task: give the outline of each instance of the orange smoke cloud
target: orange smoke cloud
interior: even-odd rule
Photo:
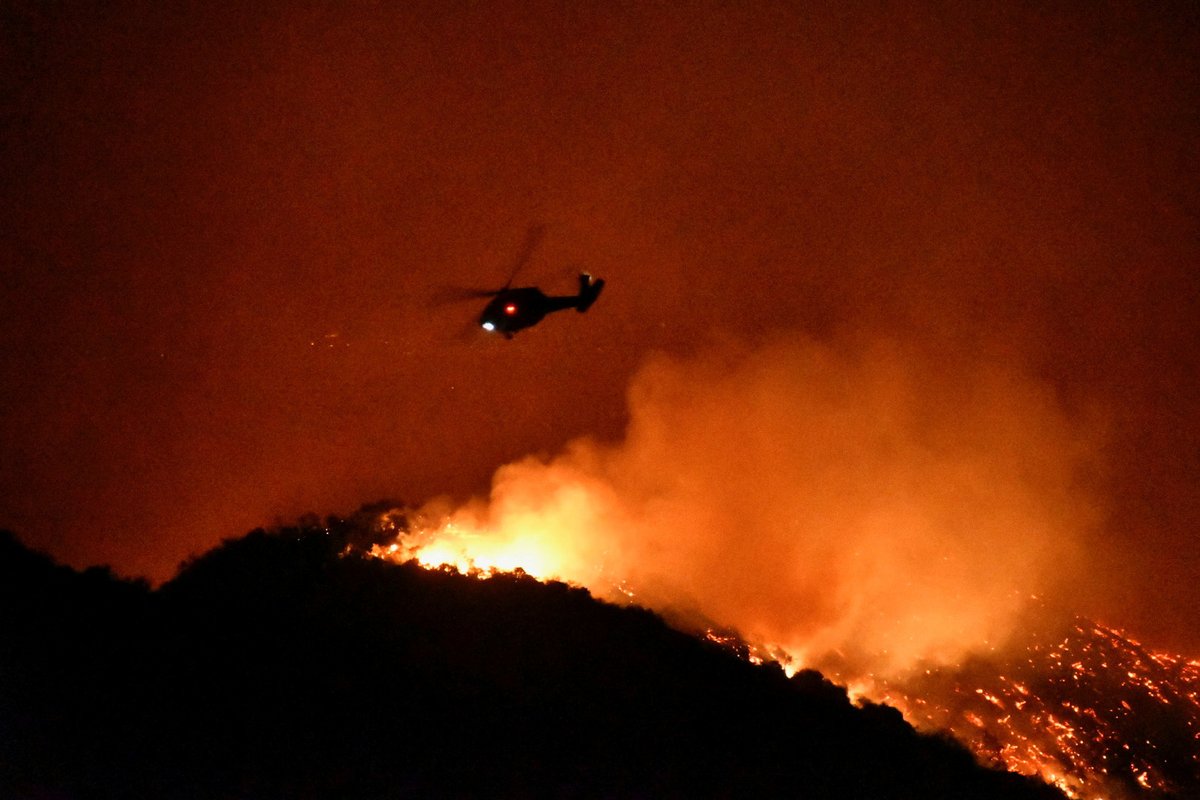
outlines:
[[[881,341],[842,348],[793,337],[755,348],[724,346],[692,359],[654,358],[639,371],[629,391],[630,421],[624,441],[614,445],[576,439],[555,459],[527,458],[497,471],[490,498],[455,510],[432,504],[423,511],[424,527],[404,539],[406,551],[426,563],[513,569],[578,583],[611,600],[630,594],[651,608],[685,610],[738,630],[746,639],[780,647],[802,665],[818,665],[831,654],[859,669],[897,673],[923,660],[952,661],[973,649],[1000,644],[1031,596],[1051,592],[1065,580],[1064,565],[1077,562],[1083,533],[1097,521],[1093,503],[1076,478],[1093,458],[1094,448],[1068,421],[1048,390],[1014,370],[989,364],[947,371],[935,359],[899,344]]]

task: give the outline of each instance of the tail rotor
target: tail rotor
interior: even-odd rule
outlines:
[[[581,273],[579,276],[579,288],[578,301],[576,307],[577,311],[581,313],[586,312],[597,299],[605,284],[604,279],[594,279],[589,273]]]

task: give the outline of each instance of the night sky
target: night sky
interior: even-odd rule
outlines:
[[[366,501],[485,494],[496,468],[530,454],[554,454],[579,436],[620,443],[630,416],[626,390],[647,359],[659,352],[684,364],[716,349],[811,341],[851,355],[888,341],[938,390],[947,418],[959,413],[946,386],[984,370],[1020,376],[1019,408],[1050,403],[1071,431],[1054,439],[1087,442],[1069,461],[1076,499],[1095,514],[1079,527],[1080,607],[1164,645],[1200,650],[1200,221],[1200,12],[1192,2],[969,6],[937,3],[833,10],[806,3],[56,3],[0,1],[0,525],[74,566],[108,562],[120,573],[167,579],[181,560],[251,528],[306,513],[348,513]],[[585,317],[566,311],[506,342],[472,329],[482,302],[447,302],[461,288],[496,289],[506,278],[534,225],[545,231],[518,281],[567,294],[581,268],[608,280],[604,295]],[[1035,460],[1037,424],[1020,442]]]

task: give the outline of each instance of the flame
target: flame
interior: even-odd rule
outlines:
[[[425,507],[393,554],[467,571],[516,570],[588,587],[599,598],[622,602],[633,591],[641,604],[734,628],[749,641],[770,642],[799,665],[852,661],[883,674],[899,674],[922,662],[951,663],[1002,642],[1031,596],[1046,593],[1063,578],[1061,564],[1077,562],[1079,536],[1094,520],[1094,503],[1077,488],[1074,477],[1090,457],[1089,445],[1068,423],[1048,392],[1023,376],[990,365],[947,374],[939,361],[892,343],[866,343],[849,349],[786,338],[752,349],[731,345],[691,359],[654,358],[640,371],[629,390],[630,422],[624,441],[607,445],[579,438],[553,459],[528,458],[498,469],[488,502],[477,500],[457,508],[444,501]]]
[[[604,596],[629,596],[628,590],[605,578],[605,550],[563,534],[571,530],[604,525],[603,488],[581,475],[560,472],[553,476],[556,482],[533,486],[520,480],[520,465],[513,465],[498,472],[493,503],[489,506],[475,501],[457,509],[447,509],[444,503],[436,502],[417,513],[409,526],[392,544],[372,550],[377,555],[399,561],[415,560],[425,567],[450,567],[462,572],[482,575],[519,570],[542,580],[557,579],[594,588],[605,587]]]

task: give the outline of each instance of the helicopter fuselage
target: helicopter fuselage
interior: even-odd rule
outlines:
[[[604,280],[594,280],[586,274],[580,276],[580,293],[573,296],[548,296],[536,287],[521,287],[504,289],[496,293],[481,314],[479,324],[485,331],[501,333],[510,339],[516,332],[537,324],[549,313],[570,308],[583,312],[587,310],[598,296],[604,284]]]

